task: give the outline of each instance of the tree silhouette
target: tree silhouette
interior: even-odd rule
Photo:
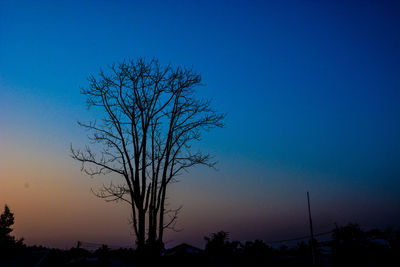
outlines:
[[[144,249],[146,243],[152,249],[163,246],[163,233],[165,228],[173,228],[180,209],[166,210],[167,186],[183,171],[197,164],[213,167],[215,163],[208,154],[192,151],[191,146],[194,141],[200,140],[201,133],[214,127],[222,127],[223,114],[216,113],[210,106],[210,102],[196,98],[194,89],[201,84],[201,76],[191,69],[181,68],[174,68],[169,65],[162,67],[155,59],[148,61],[139,57],[136,61],[131,60],[112,65],[107,72],[101,71],[97,77],[90,75],[89,86],[80,92],[86,96],[88,108],[98,108],[103,112],[100,120],[86,123],[77,122],[90,132],[89,136],[92,146],[99,145],[96,149],[88,145],[84,150],[76,150],[71,147],[72,157],[82,163],[82,168],[88,175],[117,174],[121,179],[112,181],[94,194],[108,201],[124,201],[131,206],[133,227],[136,237],[138,250]]]
[[[13,248],[11,247],[17,244],[18,245],[22,245],[23,240],[22,238],[17,241],[16,241],[14,236],[10,235],[13,230],[12,226],[14,223],[14,215],[9,208],[8,205],[5,205],[3,213],[0,216],[0,250],[5,248],[8,249]]]
[[[2,238],[6,238],[10,237],[10,233],[14,230],[10,227],[14,224],[14,214],[12,213],[7,205],[5,205],[4,210],[0,217],[0,237]]]
[[[206,241],[205,252],[209,255],[216,258],[217,259],[227,258],[231,258],[234,254],[238,252],[238,248],[241,246],[240,242],[236,241],[230,242],[229,239],[229,233],[224,231],[220,231],[216,233],[212,233],[209,237],[204,237],[205,241]]]
[[[371,252],[368,250],[371,246],[370,242],[369,242],[367,233],[362,230],[358,224],[350,223],[345,226],[338,226],[333,230],[332,237],[333,238],[332,245],[333,259],[335,264],[340,265],[347,263],[354,266],[362,263],[366,265],[370,260]]]

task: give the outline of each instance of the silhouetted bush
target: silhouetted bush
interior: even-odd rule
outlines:
[[[205,241],[206,239],[205,253],[212,258],[217,260],[226,259],[233,259],[233,257],[238,255],[240,250],[241,245],[240,242],[235,241],[231,242],[229,240],[229,232],[220,231],[212,234],[208,237],[204,237]]]
[[[104,244],[94,252],[94,255],[101,257],[105,257],[108,256],[111,250],[107,245]]]
[[[394,252],[393,247],[391,247],[386,234],[378,229],[374,229],[370,231],[363,231],[358,224],[350,223],[342,227],[336,227],[333,231],[331,246],[332,247],[333,265],[336,266],[350,265],[355,266],[388,266],[388,264],[393,261],[398,261],[393,253]]]

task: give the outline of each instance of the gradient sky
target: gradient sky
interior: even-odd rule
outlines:
[[[199,96],[211,99],[218,111],[227,113],[226,127],[207,133],[197,147],[214,154],[219,163],[217,171],[199,167],[182,175],[180,183],[171,186],[169,199],[172,207],[184,205],[178,225],[184,231],[168,233],[165,239],[168,246],[182,242],[203,246],[203,236],[221,230],[230,231],[232,239],[244,241],[258,238],[266,241],[301,236],[308,234],[306,192],[310,191],[316,233],[332,229],[334,223],[358,222],[364,228],[400,226],[400,3],[396,1],[63,1],[13,1],[1,0],[0,5],[0,206],[7,203],[15,214],[16,221],[14,235],[25,238],[26,243],[68,248],[76,244],[77,240],[121,246],[131,245],[134,238],[128,224],[129,209],[122,204],[106,203],[92,195],[89,190],[114,177],[90,178],[80,173],[80,166],[70,158],[69,147],[71,143],[78,147],[87,143],[85,132],[77,126],[76,121],[93,119],[97,113],[87,110],[79,88],[88,85],[86,77],[114,62],[139,56],[159,59],[161,64],[171,63],[175,66],[192,66],[202,75],[205,86],[199,89]]]

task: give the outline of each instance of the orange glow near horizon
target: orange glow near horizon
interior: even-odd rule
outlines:
[[[27,244],[33,244],[60,247],[64,248],[75,244],[77,240],[84,240],[88,242],[100,242],[104,239],[128,245],[134,239],[129,236],[128,209],[119,204],[107,203],[96,198],[90,191],[91,186],[95,188],[97,183],[81,173],[78,166],[68,163],[68,154],[64,157],[55,155],[48,151],[42,151],[33,147],[20,147],[24,145],[13,142],[2,146],[0,180],[0,204],[2,210],[4,204],[8,204],[15,216],[14,234],[17,238],[24,237]],[[110,232],[110,225],[115,231]],[[116,204],[122,206],[116,208]]]
[[[108,203],[95,197],[89,190],[109,181],[111,177],[98,177],[92,179],[80,172],[78,164],[68,157],[68,152],[61,156],[50,150],[15,142],[10,139],[8,143],[2,143],[2,152],[0,156],[1,167],[0,178],[0,205],[8,204],[15,216],[14,235],[18,238],[24,237],[26,244],[63,248],[69,248],[75,245],[78,240],[93,243],[105,243],[116,246],[133,246],[135,238],[128,222],[130,214],[130,208],[122,203]],[[181,232],[167,232],[165,239],[166,245],[170,246],[184,241],[200,246],[203,242],[203,237],[215,231],[224,230],[236,233],[249,232],[249,228],[256,230],[265,228],[264,222],[269,221],[269,227],[280,224],[268,218],[277,208],[253,205],[250,199],[231,196],[225,192],[215,193],[222,188],[215,187],[207,189],[208,184],[197,182],[192,177],[171,186],[169,204],[176,206],[184,203],[184,208],[180,215],[177,228],[186,229]],[[264,209],[265,213],[260,213],[260,209]]]

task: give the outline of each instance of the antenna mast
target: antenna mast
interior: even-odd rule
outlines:
[[[313,227],[312,223],[312,219],[310,205],[310,200],[309,193],[307,190],[308,211],[309,213],[309,221],[310,227],[311,239],[310,244],[311,248],[312,260],[312,264],[314,267],[315,263],[315,257],[314,240]]]

